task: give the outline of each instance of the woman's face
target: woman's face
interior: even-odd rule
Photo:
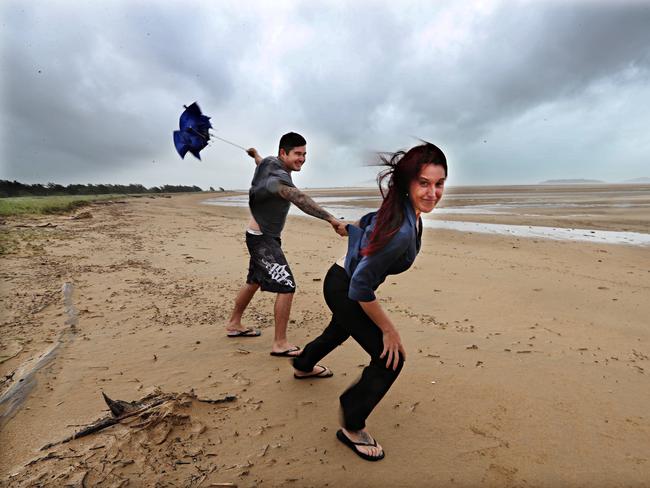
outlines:
[[[446,178],[443,166],[431,164],[426,164],[421,169],[420,173],[417,178],[410,183],[409,192],[409,197],[417,215],[431,212],[442,197]]]

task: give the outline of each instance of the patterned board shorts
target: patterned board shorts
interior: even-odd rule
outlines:
[[[246,282],[249,284],[255,283],[260,285],[261,290],[276,293],[291,293],[295,292],[295,281],[291,271],[281,248],[281,239],[265,235],[254,235],[246,232],[246,242],[250,256],[248,276]]]

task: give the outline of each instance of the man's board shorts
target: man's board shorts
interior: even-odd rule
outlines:
[[[257,235],[246,232],[246,242],[250,257],[248,274],[246,283],[251,284],[259,284],[262,291],[278,293],[295,293],[295,281],[281,247],[281,242],[280,238],[268,236],[263,234]]]

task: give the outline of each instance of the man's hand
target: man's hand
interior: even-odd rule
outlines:
[[[256,165],[260,165],[259,164],[262,160],[262,159],[258,152],[255,148],[250,148],[246,150],[247,154],[255,160]]]
[[[344,222],[334,218],[334,219],[330,220],[329,224],[330,223],[337,234],[343,237],[347,236],[348,234],[346,227],[347,224]]]

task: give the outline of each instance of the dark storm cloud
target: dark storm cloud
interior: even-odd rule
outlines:
[[[406,20],[377,11],[366,11],[361,7],[353,7],[343,16],[324,20],[323,38],[317,42],[337,46],[336,55],[299,58],[299,63],[305,67],[296,75],[295,88],[301,104],[321,129],[333,132],[344,141],[352,140],[372,126],[376,107],[392,102],[408,114],[413,126],[429,125],[451,131],[474,131],[542,104],[570,97],[578,97],[596,83],[607,78],[620,78],[620,84],[648,78],[650,58],[650,5],[639,3],[522,3],[508,2],[488,15],[476,18],[464,40],[447,53],[437,47],[419,46],[422,53],[414,53],[407,41],[415,28],[423,28],[437,14],[424,7],[420,16]]]
[[[612,4],[565,4],[557,2],[545,7],[521,4],[517,7],[505,6],[496,11],[483,25],[478,26],[479,36],[484,39],[481,48],[468,51],[460,66],[465,78],[456,86],[448,89],[469,116],[464,120],[459,120],[461,128],[474,125],[485,125],[544,103],[553,102],[562,98],[579,96],[594,84],[604,79],[617,77],[627,70],[639,69],[638,77],[647,78],[650,59],[650,7],[641,4],[624,7]],[[453,107],[447,107],[447,115],[453,118]]]
[[[100,169],[106,173],[151,157],[163,132],[167,140],[184,103],[194,101],[177,97],[178,93],[203,95],[208,83],[213,97],[227,98],[232,93],[232,80],[228,73],[231,46],[227,21],[221,30],[211,31],[212,26],[195,18],[185,9],[163,6],[155,9],[137,3],[116,11],[76,3],[63,4],[44,13],[38,8],[26,6],[10,14],[6,24],[10,32],[5,35],[3,104],[9,123],[4,126],[3,160],[11,173],[13,165],[20,167],[18,174],[29,180],[49,179],[90,178]]]
[[[415,142],[410,136],[424,137],[442,144],[468,172],[497,162],[521,177],[542,179],[538,154],[529,147],[537,141],[552,141],[557,154],[570,152],[575,169],[585,160],[596,174],[614,159],[636,172],[648,143],[636,128],[646,126],[649,118],[636,101],[650,99],[650,4],[643,2],[538,1],[520,2],[281,2],[277,4],[225,2],[43,2],[10,0],[0,5],[2,86],[1,113],[2,177],[30,181],[111,181],[134,177],[144,184],[177,183],[203,184],[201,178],[214,178],[212,166],[178,162],[170,138],[183,104],[198,100],[206,113],[213,115],[218,134],[269,153],[275,150],[278,135],[290,129],[305,133],[320,163],[300,176],[306,184],[344,184],[336,173],[365,157],[367,150],[393,150]],[[226,186],[245,187],[250,177],[247,159],[222,144],[209,153]],[[620,137],[605,150],[601,142],[612,129],[637,134],[632,142]],[[600,112],[618,120],[594,123]],[[554,155],[556,168],[568,165]]]

